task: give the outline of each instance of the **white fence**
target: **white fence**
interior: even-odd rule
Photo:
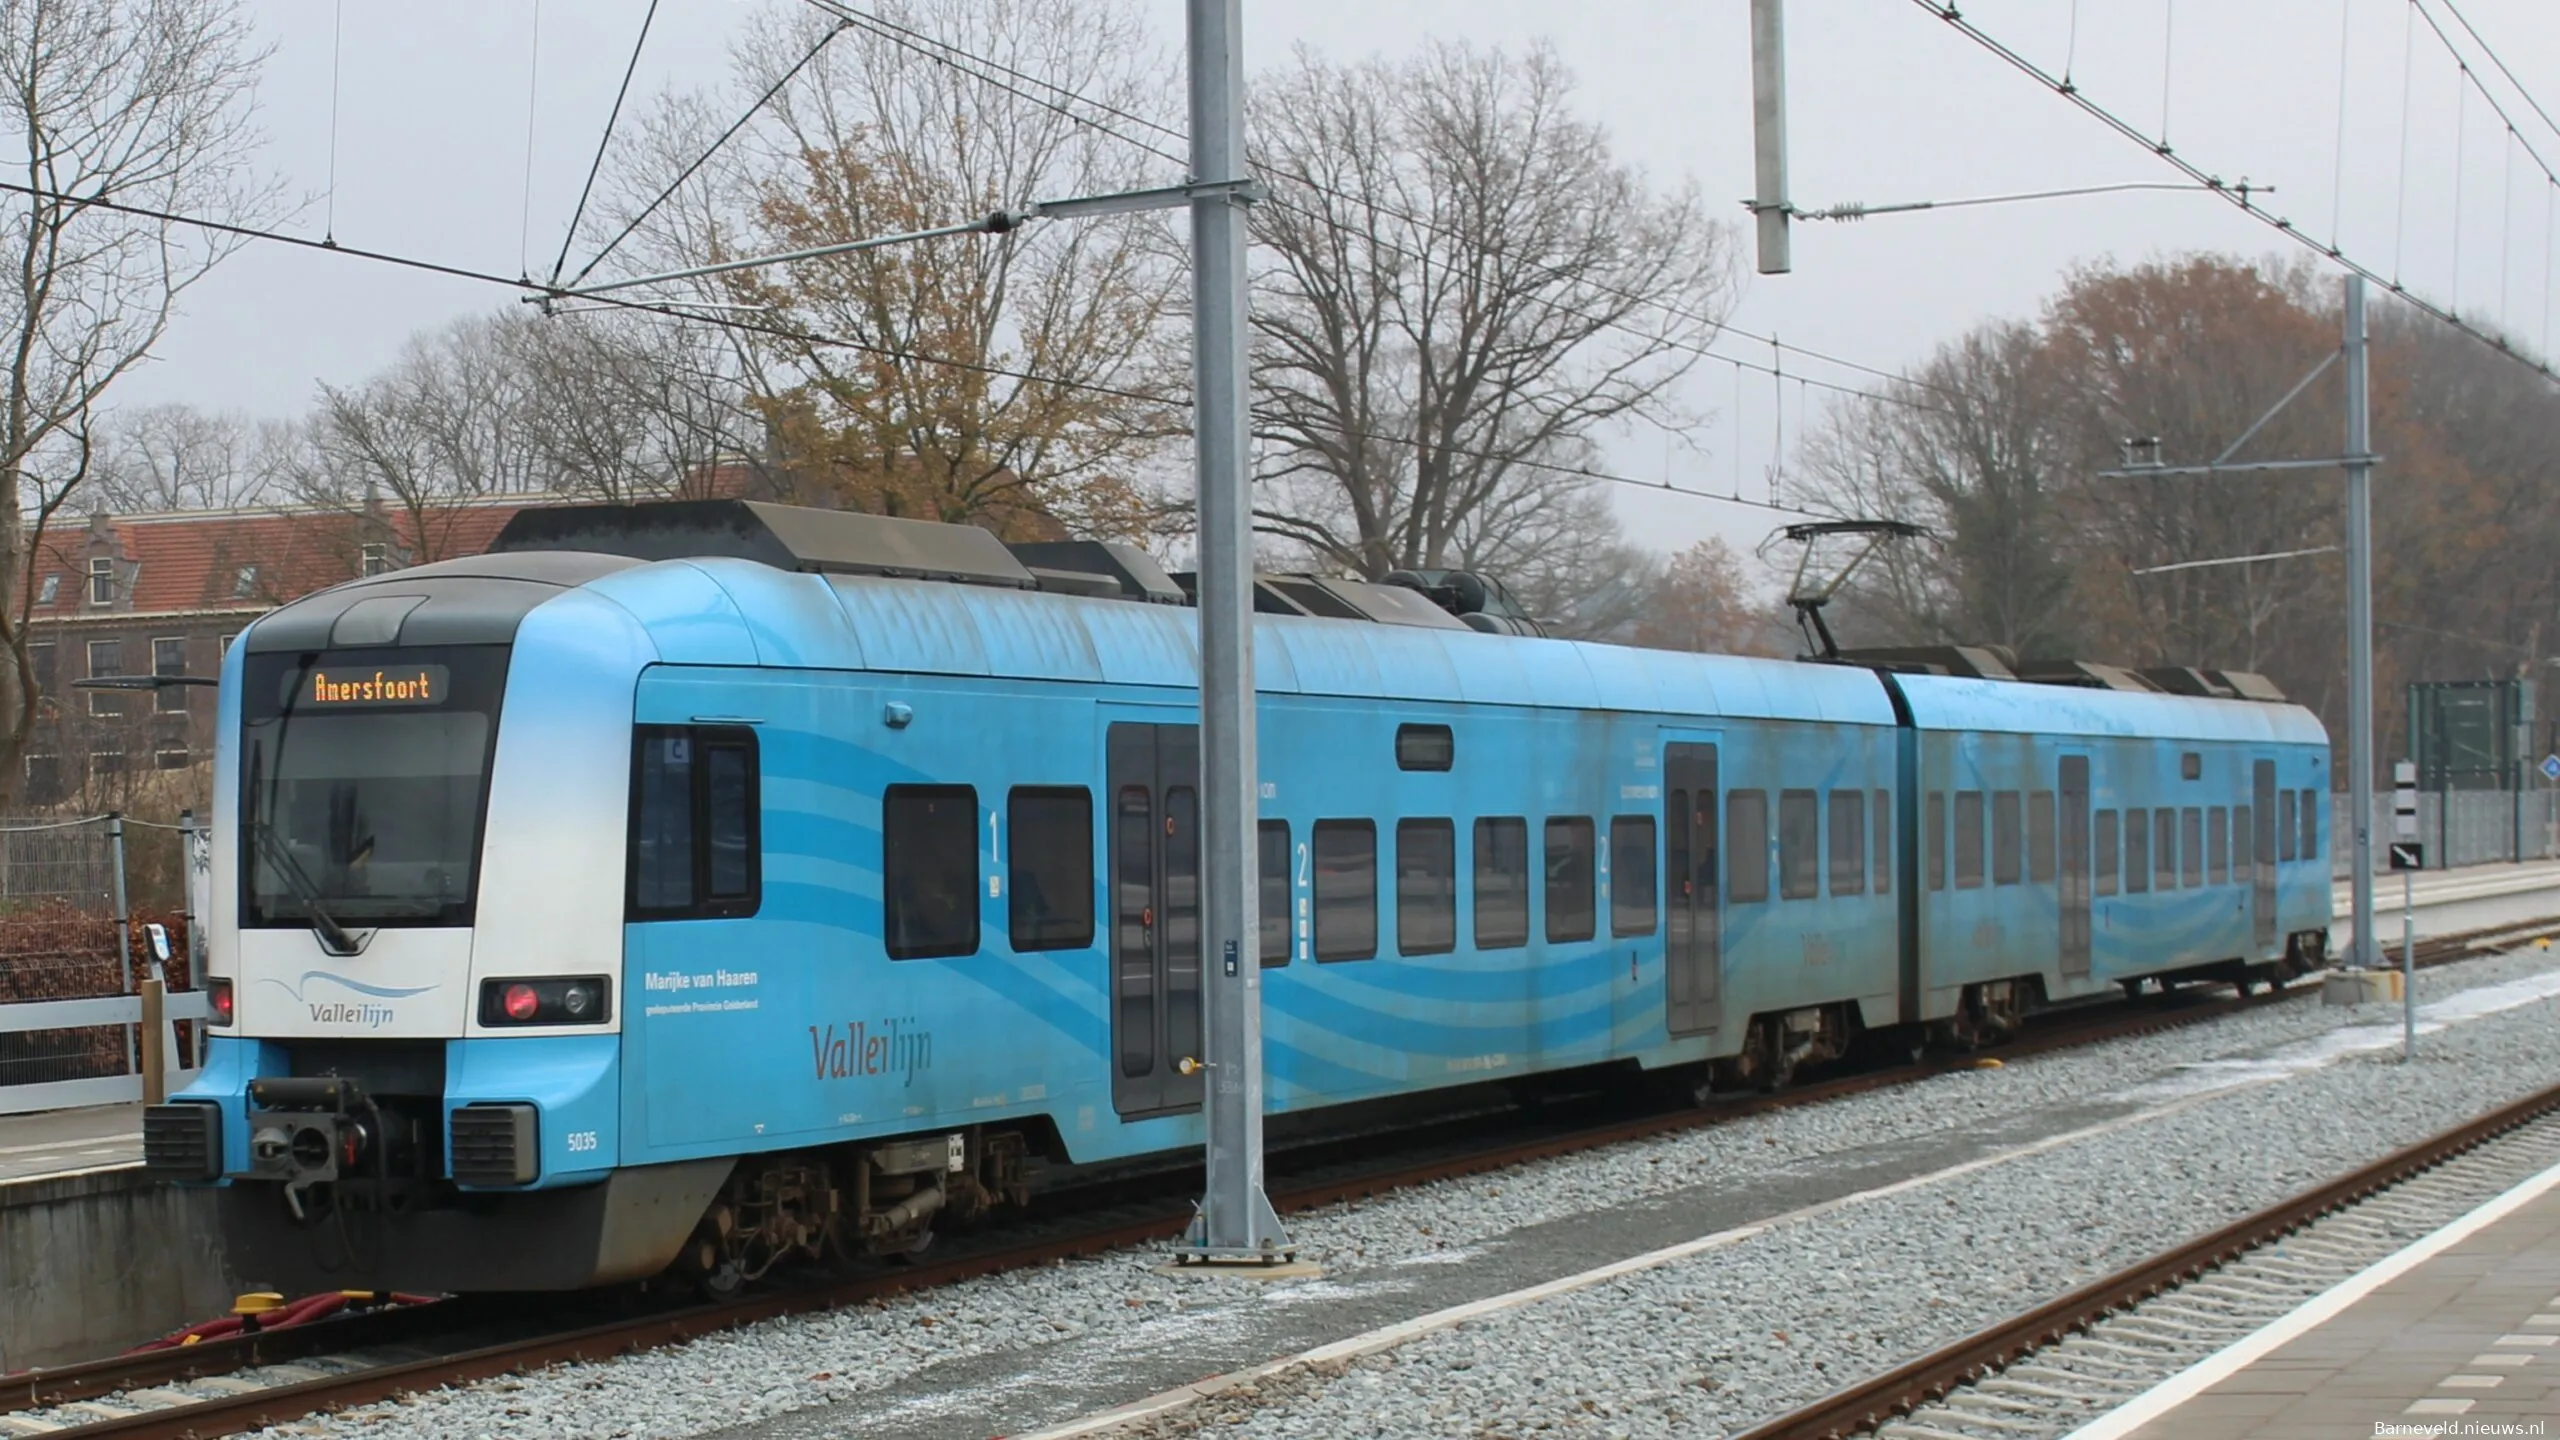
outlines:
[[[146,1097],[145,1065],[157,1060],[173,1086],[191,1077],[211,1013],[205,995],[196,988],[166,992],[157,1045],[143,1035],[145,982],[175,983],[192,974],[192,923],[164,913],[165,926],[145,923],[128,908],[127,866],[133,842],[181,846],[186,915],[200,914],[210,858],[207,833],[190,821],[175,828],[112,815],[0,822],[0,1115],[138,1101]]]

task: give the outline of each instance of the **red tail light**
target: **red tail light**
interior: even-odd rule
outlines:
[[[583,976],[483,980],[479,997],[478,1023],[489,1027],[583,1025],[606,1023],[610,1018],[610,982],[605,976]]]
[[[508,986],[504,993],[503,1003],[505,1011],[509,1018],[521,1022],[530,1022],[540,1010],[540,996],[533,986],[521,983]]]
[[[230,1027],[235,1021],[234,983],[228,978],[209,978],[205,986],[211,1015],[210,1023],[216,1027]]]

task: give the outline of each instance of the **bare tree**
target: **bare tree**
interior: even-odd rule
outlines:
[[[763,408],[778,492],[813,502],[1015,528],[1130,534],[1156,510],[1141,479],[1179,419],[1172,406],[1184,358],[1163,323],[1180,282],[1159,217],[1132,215],[960,237],[803,262],[665,290],[655,297],[760,309],[728,326],[738,374]],[[732,94],[666,100],[639,131],[596,233],[613,237],[706,150],[734,111],[790,76],[758,118],[654,209],[628,243],[625,263],[691,264],[963,221],[1044,198],[1132,187],[1154,163],[1103,127],[1144,130],[1167,101],[1132,1],[897,0],[843,25],[802,5],[772,7],[740,43]],[[1005,72],[1058,77],[1090,102],[1027,101]]]
[[[2068,493],[2077,484],[2076,455],[2066,442],[2043,336],[2032,326],[1992,321],[1943,347],[1912,374],[1873,398],[1853,397],[1833,409],[1801,453],[1818,505],[1844,516],[1906,520],[1929,526],[1941,539],[1937,546],[1884,545],[1861,566],[1843,606],[1856,622],[1874,627],[1880,641],[1997,643],[2031,656],[2071,651]]]
[[[1266,444],[1255,511],[1260,526],[1362,575],[1500,553],[1516,566],[1590,518],[1569,500],[1582,487],[1571,474],[1596,432],[1623,419],[1670,417],[1669,391],[1714,333],[1729,301],[1729,231],[1707,219],[1694,190],[1658,194],[1613,155],[1604,132],[1571,113],[1572,78],[1547,46],[1517,56],[1435,41],[1408,61],[1335,65],[1307,51],[1253,94],[1254,169],[1272,193],[1256,210],[1256,425]]]
[[[512,316],[472,316],[439,331],[412,337],[392,367],[359,385],[322,384],[298,445],[285,456],[280,481],[292,500],[353,515],[395,513],[408,564],[450,558],[458,502],[549,489],[532,440],[525,378],[510,351],[510,328],[534,322]]]
[[[506,364],[515,371],[526,447],[547,489],[606,500],[625,501],[674,495],[762,439],[763,417],[730,369],[731,352],[713,331],[652,315],[608,312],[509,322],[498,331]]]
[[[125,513],[167,510],[235,508],[256,503],[264,493],[273,449],[286,439],[276,421],[262,422],[238,412],[210,412],[187,404],[164,404],[103,415],[95,440],[95,453],[85,499],[91,507]]]
[[[25,654],[33,568],[26,563],[52,516],[73,498],[92,471],[92,422],[110,387],[144,358],[168,325],[178,296],[240,245],[239,239],[101,203],[245,224],[263,223],[279,208],[279,189],[255,172],[254,81],[265,54],[237,0],[0,0],[0,129],[19,158],[9,176],[18,188],[0,197],[0,244],[10,255],[0,296],[0,595],[0,629],[16,704],[0,707],[0,795],[14,794],[39,694]]]

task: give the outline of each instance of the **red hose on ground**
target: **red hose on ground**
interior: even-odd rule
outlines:
[[[366,1292],[329,1291],[303,1297],[254,1316],[259,1333],[284,1329],[327,1318],[349,1307],[357,1298],[376,1299],[385,1307],[430,1303],[439,1297],[396,1292],[376,1297]],[[124,1353],[136,1354],[233,1337],[245,1329],[248,1321],[240,1315],[229,1315],[187,1326],[166,1336],[136,1346]]]

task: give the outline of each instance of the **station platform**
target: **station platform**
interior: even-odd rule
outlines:
[[[2560,1167],[2553,1167],[2323,1294],[2250,1337],[2205,1360],[2071,1434],[2070,1440],[2333,1440],[2343,1436],[2547,1434],[2560,1404]]]
[[[137,1163],[142,1159],[141,1133],[142,1105],[126,1104],[34,1113],[0,1118],[0,1185],[31,1178]]]

